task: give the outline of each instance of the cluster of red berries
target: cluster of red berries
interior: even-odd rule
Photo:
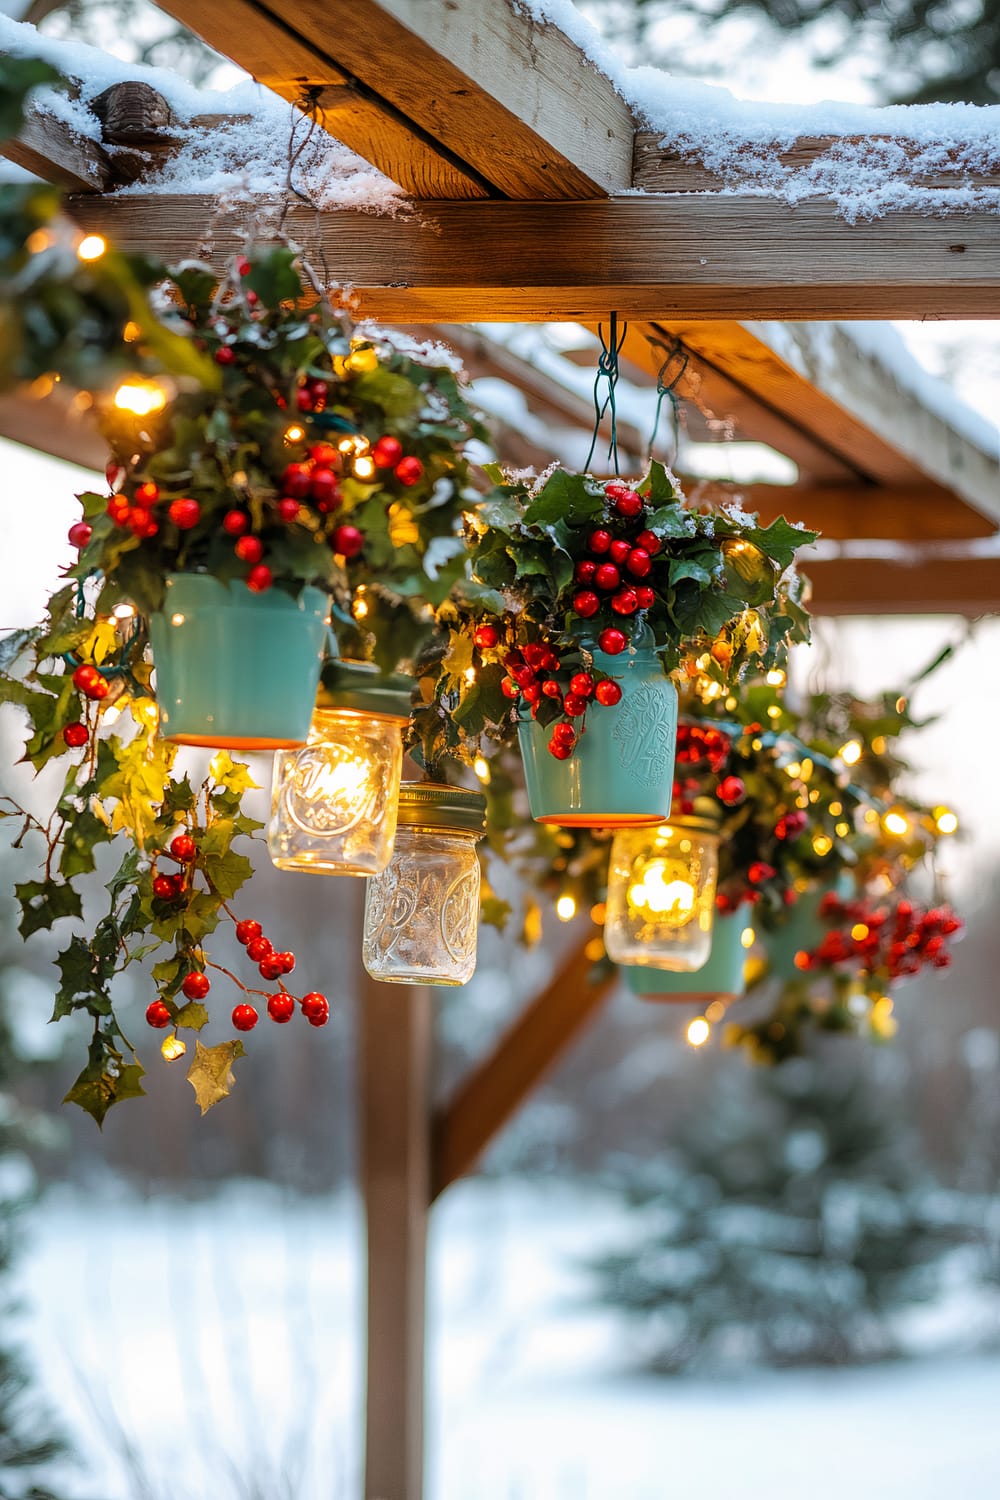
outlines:
[[[807,827],[808,819],[806,812],[801,810],[791,810],[781,815],[776,822],[774,832],[777,839],[783,841],[791,840],[799,835]]]
[[[695,765],[707,762],[710,769],[716,775],[724,768],[730,752],[731,741],[728,735],[716,728],[695,723],[680,723],[677,731],[676,760],[679,765]]]
[[[662,542],[651,530],[644,529],[642,523],[645,507],[642,495],[621,481],[611,480],[604,486],[612,516],[607,525],[596,526],[587,539],[589,556],[580,560],[574,569],[574,583],[578,586],[572,600],[573,609],[582,619],[594,618],[607,604],[615,615],[627,617],[652,607],[655,601],[655,590],[645,581],[653,570],[653,557],[661,550]],[[629,535],[615,535],[610,528],[617,523],[618,530],[623,522]]]
[[[511,703],[528,703],[534,718],[538,718],[538,709],[544,700],[549,700],[562,716],[553,723],[547,748],[556,759],[565,760],[570,757],[584,726],[582,722],[592,702],[607,708],[621,701],[622,689],[611,677],[598,677],[591,671],[581,670],[570,673],[563,667],[558,653],[546,642],[532,642],[504,653],[503,662],[507,674],[501,683],[501,690]],[[482,650],[497,646],[499,637],[495,627],[486,623],[474,631],[474,643]],[[621,636],[621,642],[611,654],[618,654],[627,643],[621,632],[608,630],[601,635]],[[573,720],[581,720],[578,727]]]
[[[104,674],[93,663],[82,663],[74,669],[72,680],[74,687],[88,700],[98,702],[106,699],[110,691],[110,686]],[[79,748],[89,741],[89,731],[85,723],[79,719],[66,724],[62,730],[62,737],[68,748]]]
[[[820,917],[840,925],[831,929],[812,952],[801,951],[795,955],[796,966],[803,971],[849,963],[858,963],[866,973],[883,972],[890,981],[915,975],[928,963],[936,968],[947,968],[953,961],[946,942],[962,929],[962,923],[948,907],[923,910],[906,899],[899,900],[892,911],[872,907],[864,901],[843,901],[834,893],[826,893],[819,909]]]

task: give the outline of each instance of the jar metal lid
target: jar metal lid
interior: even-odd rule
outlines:
[[[374,663],[333,659],[324,664],[316,705],[318,709],[345,709],[385,718],[409,720],[413,681],[402,674],[382,675]]]
[[[486,799],[481,793],[438,783],[403,783],[400,789],[398,804],[398,825],[450,829],[482,835],[485,830]]]

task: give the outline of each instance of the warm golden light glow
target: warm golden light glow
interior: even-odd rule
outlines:
[[[113,399],[115,407],[121,411],[140,417],[145,417],[163,409],[166,404],[167,397],[163,387],[152,381],[125,381],[116,390]]]
[[[843,810],[842,804],[838,801],[835,801],[830,804],[829,809],[831,816],[838,817],[842,814]]]
[[[605,936],[608,953],[614,962],[689,972],[699,969],[710,954],[718,862],[718,836],[712,829],[693,820],[679,820],[644,829],[622,829],[615,835],[609,863]]]
[[[711,1028],[706,1018],[702,1016],[692,1020],[687,1027],[686,1038],[689,1044],[696,1049],[701,1046],[709,1039]]]
[[[943,807],[934,809],[934,817],[937,830],[940,834],[949,835],[953,834],[958,830],[959,822],[956,814],[949,809]]]
[[[860,942],[869,936],[869,929],[867,925],[860,922],[851,927],[851,936],[854,941]]]
[[[785,766],[785,772],[789,777],[794,779],[799,777],[801,773],[801,766],[799,762],[792,762]]]
[[[813,850],[818,856],[822,857],[828,854],[832,850],[833,844],[831,839],[826,834],[818,834],[813,837],[812,844]]]
[[[749,950],[753,946],[755,939],[755,930],[751,927],[746,927],[741,934],[741,944],[744,949]]]
[[[375,462],[369,455],[363,455],[355,458],[352,466],[355,477],[363,481],[371,480],[375,473]]]
[[[850,740],[843,745],[840,749],[839,754],[840,759],[847,765],[856,765],[861,758],[863,753],[863,745],[857,740]]]
[[[568,893],[564,893],[556,900],[556,913],[560,921],[569,922],[575,917],[577,910],[577,903],[574,897]]]
[[[122,622],[129,620],[135,617],[136,613],[136,607],[131,603],[126,601],[122,601],[115,606],[112,611],[112,615],[115,620]]]
[[[489,785],[491,777],[490,765],[482,755],[476,757],[473,763],[473,768],[476,775],[483,785]]]
[[[835,831],[838,837],[845,838],[849,836],[850,828],[849,824],[845,822],[838,822],[835,826]]]
[[[97,234],[88,234],[78,244],[76,254],[81,261],[90,262],[98,259],[106,253],[107,243],[103,237]]]
[[[25,243],[29,252],[33,254],[39,253],[51,247],[54,242],[54,237],[48,230],[40,228],[33,231],[28,237]]]
[[[137,342],[141,336],[141,328],[134,320],[128,320],[123,327],[122,334],[123,341],[130,343]]]
[[[882,820],[884,829],[889,833],[898,837],[903,837],[909,832],[910,826],[908,819],[899,810],[890,810]]]
[[[785,686],[787,679],[785,671],[777,668],[773,668],[767,672],[766,677],[767,684],[774,687],[781,687]]]
[[[165,1037],[161,1045],[161,1054],[167,1062],[174,1061],[185,1055],[187,1048],[186,1043],[175,1034]]]
[[[775,721],[781,718],[782,712],[781,708],[777,705],[772,704],[768,706],[767,713],[768,717]]]
[[[591,920],[597,925],[603,925],[606,917],[606,908],[605,903],[601,902],[596,904],[591,908],[590,915]]]
[[[684,876],[684,867],[677,862],[658,859],[649,862],[642,871],[641,878],[628,887],[628,900],[632,906],[678,926],[686,924],[691,918],[695,910],[696,894],[695,888]]]
[[[305,436],[305,431],[299,424],[293,424],[286,429],[284,435],[284,440],[288,445],[296,444],[302,441]]]

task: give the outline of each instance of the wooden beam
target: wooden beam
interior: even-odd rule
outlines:
[[[953,498],[943,497],[939,491],[891,489],[860,485],[848,488],[784,486],[760,484],[739,485],[688,478],[682,481],[686,494],[695,500],[717,504],[735,496],[746,511],[758,511],[764,525],[782,515],[820,532],[826,540],[890,540],[904,542],[942,542],[992,536],[996,529],[990,520]]]
[[[994,523],[1000,522],[1000,472],[996,440],[989,452],[948,422],[946,409],[939,413],[925,396],[900,385],[893,372],[843,328],[814,329],[809,325],[727,322],[669,319],[660,323],[661,336],[676,338],[705,365],[717,369],[761,403],[783,416],[866,479],[890,488],[937,490],[942,498],[955,494]]]
[[[378,1500],[419,1500],[423,1493],[426,1235],[429,1206],[429,1097],[432,1033],[431,995],[427,988],[378,984],[366,976],[362,985],[360,1017],[361,1049],[360,1093],[362,1169],[367,1231],[367,1379],[365,1474],[364,1494]]]
[[[107,190],[113,180],[112,163],[97,141],[78,135],[64,122],[28,104],[22,128],[16,137],[0,140],[0,154],[46,181],[60,185],[75,193]]]
[[[670,323],[670,318],[715,319],[748,315],[776,318],[1000,317],[1000,243],[995,215],[979,212],[938,219],[902,212],[868,224],[847,225],[828,202],[809,202],[793,210],[783,203],[719,195],[568,203],[466,202],[425,204],[420,218],[390,219],[348,210],[322,214],[297,204],[285,216],[285,230],[334,283],[354,286],[363,312],[392,322],[595,321],[614,307],[625,317]],[[273,203],[221,209],[213,198],[195,195],[70,199],[77,220],[128,250],[142,248],[172,263],[208,244],[216,258],[237,250],[242,229],[256,226],[262,243],[274,237],[262,215]]]
[[[634,137],[634,186],[646,192],[706,192],[737,184],[753,171],[760,154],[759,146],[749,143],[734,154],[733,164],[727,173],[720,174],[663,142],[664,131],[639,130]],[[823,136],[803,136],[786,148],[774,151],[777,162],[790,172],[807,169],[832,150],[864,148],[873,158],[881,148],[907,152],[915,157],[920,147],[897,137]],[[928,170],[916,163],[907,181],[917,186],[932,189],[995,188],[1000,185],[1000,155],[990,170],[969,170],[961,147],[936,154],[934,169]],[[741,173],[741,155],[747,164]]]
[[[198,0],[167,0],[163,7],[215,47],[282,95],[299,103],[305,92],[317,88],[324,126],[406,188],[425,197],[457,197],[487,191],[517,198],[574,199],[602,196],[631,186],[634,127],[631,112],[609,82],[559,29],[538,21],[507,0],[353,0],[265,0],[220,0],[208,6]],[[467,180],[463,191],[421,166],[422,189],[410,187],[414,174],[411,156],[429,151],[450,162]],[[354,116],[355,101],[371,106]]]
[[[1000,612],[1000,556],[968,557],[928,557],[913,561],[890,561],[880,558],[848,556],[824,561],[804,560],[802,569],[814,587],[808,606],[813,614],[834,616],[952,614],[972,619]]]
[[[87,412],[74,405],[74,393],[57,386],[43,399],[36,399],[28,391],[0,394],[0,436],[45,454],[103,473],[108,457],[108,445],[93,425]]]
[[[566,960],[546,988],[521,1013],[484,1061],[475,1067],[437,1118],[434,1125],[431,1191],[433,1199],[458,1178],[472,1169],[486,1148],[589,1019],[597,1012],[617,981],[616,972],[593,983],[593,966],[582,943]]]

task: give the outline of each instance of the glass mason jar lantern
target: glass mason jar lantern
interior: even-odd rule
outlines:
[[[706,817],[679,817],[652,829],[622,829],[614,837],[610,858],[605,933],[608,956],[617,964],[683,972],[701,969],[710,955],[718,863],[717,821]]]
[[[406,677],[382,677],[372,664],[329,661],[324,670],[306,747],[276,754],[274,762],[271,816],[268,829],[268,849],[277,868],[323,874],[372,876],[382,871],[390,860],[396,828],[396,810],[403,760],[402,732],[408,720],[412,685]]]
[[[475,969],[479,910],[480,874],[476,845],[484,832],[486,799],[479,793],[432,783],[403,784],[399,794],[397,831],[393,855],[386,869],[368,882],[363,939],[363,963],[371,977],[389,983],[453,986],[467,983]]]

